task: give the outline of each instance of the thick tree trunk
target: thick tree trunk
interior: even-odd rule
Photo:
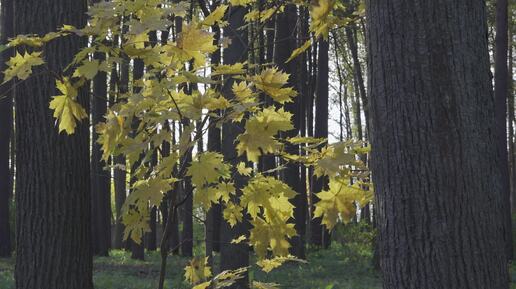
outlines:
[[[329,93],[328,89],[329,85],[329,59],[328,55],[329,51],[329,42],[324,40],[319,40],[317,70],[316,103],[316,114],[314,136],[317,138],[328,138],[328,107]],[[330,244],[330,233],[321,223],[321,218],[316,218],[311,220],[311,240],[313,245],[320,246],[327,248]],[[328,180],[326,177],[322,177],[318,178],[313,175],[312,201],[312,205],[319,200],[316,194],[327,188]]]
[[[505,245],[508,259],[512,259],[512,229],[511,218],[510,199],[511,195],[510,190],[510,183],[509,160],[507,145],[507,102],[509,89],[508,68],[508,0],[498,0],[496,3],[496,26],[495,55],[495,113],[497,120],[496,126],[498,130],[498,142],[497,147],[501,156],[501,161],[503,193],[504,199],[502,209],[504,214],[505,230]]]
[[[91,175],[92,216],[92,234],[93,254],[101,256],[108,256],[111,245],[111,199],[110,184],[111,178],[108,170],[104,168],[108,165],[102,159],[102,154],[101,145],[97,142],[98,136],[94,126],[103,120],[107,110],[107,73],[100,71],[93,80],[93,91],[91,99],[91,124],[93,127],[92,132]],[[94,58],[102,62],[106,59],[105,53],[95,53]]]
[[[10,167],[11,152],[10,151],[11,133],[13,125],[13,108],[11,86],[9,82],[0,86],[0,258],[5,257],[10,257],[12,251],[11,240],[10,217],[10,199],[12,195],[12,177]],[[13,37],[12,17],[14,13],[13,8],[13,0],[1,0],[1,25],[0,42],[5,44],[9,37]],[[3,72],[5,68],[5,63],[11,54],[4,52],[0,58],[0,68]]]
[[[290,74],[288,85],[295,88],[297,82],[297,62],[293,61],[286,63],[292,52],[297,48],[296,33],[295,26],[288,23],[297,23],[297,9],[295,5],[286,5],[284,13],[278,14],[276,18],[276,42],[274,54],[275,62],[282,71]],[[301,184],[300,181],[300,167],[297,163],[288,162],[283,173],[283,178],[286,184],[290,186],[293,190],[297,192],[296,197],[291,201],[294,206],[294,222],[297,235],[290,240],[292,246],[290,252],[295,256],[301,258],[305,258],[305,230],[307,199],[300,191]],[[294,101],[285,105],[285,110],[293,114],[292,121],[294,125],[295,129],[285,133],[285,137],[296,137],[299,133],[300,121],[299,123],[300,113],[299,109],[300,103],[300,98],[296,97]],[[293,154],[299,154],[299,145],[286,145],[286,152]]]
[[[458,0],[417,2],[404,0],[367,1],[369,78],[372,142],[373,151],[371,160],[376,196],[382,271],[385,289],[433,289],[437,288],[500,289],[509,288],[508,272],[504,239],[504,191],[501,156],[496,150],[498,138],[495,115],[495,107],[489,69],[485,7],[484,0]]]
[[[232,240],[248,233],[248,226],[244,223],[240,223],[232,227],[224,220],[222,220],[221,227],[221,247],[220,270],[231,270],[249,266],[249,248],[247,244],[231,244]],[[231,39],[232,43],[228,48],[224,50],[224,64],[232,64],[246,60],[248,46],[246,31],[240,28],[244,25],[244,16],[247,10],[243,7],[231,7],[228,13],[229,17],[228,21],[229,25],[224,31],[224,36]],[[236,166],[240,162],[246,160],[241,157],[237,157],[234,140],[242,130],[241,124],[231,122],[223,124],[222,131],[222,150],[225,160]],[[248,283],[248,276],[239,280],[228,289],[245,289],[249,288]],[[225,96],[230,99],[232,96],[231,88],[233,81],[226,81],[222,90]],[[240,175],[235,177],[235,185],[238,191],[245,185],[244,181]]]
[[[15,91],[16,105],[16,261],[15,277],[17,289],[93,289],[92,278],[91,232],[90,218],[91,214],[89,156],[89,126],[87,120],[79,122],[74,135],[69,136],[64,133],[59,133],[49,106],[51,96],[58,94],[53,76],[37,68],[29,79],[18,84]],[[16,34],[35,34],[42,35],[66,24],[82,27],[86,24],[86,1],[71,0],[28,0],[15,2],[14,28]],[[59,72],[71,61],[74,55],[86,42],[75,37],[69,37],[53,42],[44,48],[48,66],[51,71]],[[88,107],[88,90],[82,90],[79,94],[78,100],[84,107]]]

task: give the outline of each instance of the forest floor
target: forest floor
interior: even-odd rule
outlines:
[[[280,284],[280,288],[313,289],[381,289],[379,274],[372,268],[371,261],[372,255],[370,250],[364,246],[357,243],[345,245],[334,243],[329,250],[310,250],[307,257],[309,264],[293,263],[287,264],[267,274],[253,266],[250,272],[250,279],[262,282],[272,282]],[[94,284],[96,289],[152,289],[156,288],[159,272],[159,252],[146,252],[146,261],[135,261],[130,258],[130,253],[120,250],[112,250],[109,257],[96,257],[94,261]],[[191,288],[184,280],[184,268],[189,259],[176,256],[169,256],[167,279],[165,288],[184,289]],[[0,289],[14,289],[14,260],[0,260]]]
[[[254,266],[250,269],[250,279],[262,282],[271,282],[281,284],[280,288],[291,289],[381,289],[381,276],[372,266],[372,252],[370,244],[371,236],[355,238],[365,234],[352,230],[337,236],[336,240],[328,250],[322,250],[308,249],[307,263],[293,263],[287,264],[267,274],[263,272]],[[158,252],[146,252],[146,261],[135,261],[130,258],[130,253],[122,250],[112,250],[109,257],[96,257],[94,261],[94,284],[96,289],[152,289],[157,288],[160,258]],[[192,288],[184,280],[184,268],[189,259],[177,256],[169,256],[167,277],[165,288],[183,289]],[[0,259],[0,289],[14,289],[13,273],[14,269],[14,260]],[[516,289],[516,263],[511,266],[512,289]],[[204,249],[199,247],[195,250],[200,256]],[[354,237],[350,239],[349,235],[355,233]]]

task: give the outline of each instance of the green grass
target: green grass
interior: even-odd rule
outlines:
[[[371,250],[362,243],[350,243],[343,245],[335,242],[329,250],[310,250],[307,264],[297,263],[287,264],[267,274],[253,266],[250,273],[251,279],[263,282],[270,282],[282,284],[280,288],[315,289],[381,289],[381,279],[379,275],[371,266]],[[118,250],[113,250],[110,257],[97,257],[94,261],[94,283],[96,289],[155,289],[157,284],[160,258],[158,252],[146,252],[146,261],[138,261],[130,259],[130,253]],[[177,256],[170,256],[168,260],[167,280],[165,288],[184,289],[192,287],[183,281],[183,269],[188,260]],[[0,259],[0,289],[14,289],[14,280],[13,276],[14,264],[13,260]],[[511,264],[512,289],[516,289],[516,264]]]
[[[328,250],[311,250],[308,256],[309,264],[297,263],[287,264],[280,268],[267,274],[253,266],[250,275],[251,279],[263,282],[272,282],[281,284],[281,288],[314,289],[381,289],[379,275],[371,268],[370,263],[371,254],[369,250],[358,244],[345,245],[335,244]],[[155,252],[147,252],[145,261],[135,261],[130,258],[130,253],[118,250],[113,250],[110,257],[99,257],[94,259],[94,283],[96,289],[152,289],[156,288],[159,272],[159,254]],[[183,281],[183,269],[188,260],[182,257],[170,256],[168,266],[166,288],[185,289],[191,287]],[[0,260],[0,288],[5,289],[14,288],[13,271],[13,260]]]

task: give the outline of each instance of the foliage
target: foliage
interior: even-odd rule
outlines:
[[[332,228],[339,218],[348,219],[355,201],[364,203],[370,200],[368,188],[368,173],[361,171],[364,167],[357,157],[363,144],[348,142],[329,145],[320,139],[302,138],[282,139],[282,135],[294,127],[291,121],[292,115],[284,110],[283,105],[292,101],[298,92],[287,86],[289,75],[274,67],[264,66],[257,69],[246,62],[232,65],[217,65],[209,63],[208,56],[225,44],[214,44],[214,34],[209,27],[215,24],[226,26],[225,16],[237,5],[251,8],[246,18],[248,22],[263,22],[277,13],[282,13],[285,3],[272,2],[265,12],[255,13],[254,0],[238,1],[232,0],[226,5],[221,5],[205,17],[188,16],[189,6],[184,2],[174,3],[158,0],[114,0],[96,4],[89,10],[90,20],[86,27],[78,28],[66,25],[58,31],[43,35],[22,35],[10,40],[9,45],[19,51],[7,63],[4,81],[13,79],[26,80],[35,69],[39,73],[50,73],[56,77],[56,87],[61,94],[53,97],[49,105],[59,125],[59,132],[74,133],[77,122],[87,118],[87,113],[77,101],[78,91],[101,71],[110,72],[113,67],[129,65],[131,60],[142,60],[146,67],[143,78],[131,80],[132,92],[110,91],[116,97],[117,103],[111,106],[103,122],[96,125],[104,159],[121,154],[125,156],[133,180],[127,200],[123,207],[123,221],[126,227],[125,236],[139,243],[144,233],[148,231],[149,206],[158,206],[162,201],[165,193],[172,191],[178,182],[190,177],[195,190],[194,197],[195,205],[206,210],[216,203],[224,204],[224,218],[233,226],[247,215],[252,226],[248,237],[240,240],[253,246],[266,271],[288,259],[289,239],[297,234],[291,221],[294,208],[290,201],[296,193],[278,178],[260,174],[252,163],[234,161],[214,152],[196,154],[192,161],[187,160],[196,142],[211,128],[237,122],[244,128],[236,140],[236,153],[250,162],[257,162],[261,155],[274,155],[288,162],[300,162],[315,168],[316,176],[330,176],[330,190],[318,194],[322,201],[317,204],[316,215],[323,217],[323,223]],[[49,71],[45,64],[44,53],[46,44],[58,38],[73,35],[90,38],[90,44],[77,53],[67,68],[62,71]],[[330,28],[351,21],[337,15],[344,7],[332,0],[320,0],[309,3],[293,1],[296,5],[309,5],[312,19],[310,29],[315,37],[327,37]],[[183,17],[182,29],[174,40],[152,43],[148,33],[167,30],[174,25],[172,16]],[[186,271],[186,276],[194,285],[210,277],[202,258],[192,260]],[[158,166],[149,165],[152,154],[159,153],[163,142],[171,143],[171,155],[162,158]],[[226,283],[235,278],[230,272],[199,284],[196,288],[206,288],[210,282]],[[289,143],[300,144],[304,152],[303,156],[287,154],[283,148]],[[172,141],[170,122],[183,124],[177,143]],[[276,101],[274,105],[266,106],[255,99],[257,94],[266,94]],[[93,53],[102,53],[107,56],[102,61],[90,59]],[[233,83],[230,93],[220,91],[219,87],[227,83]],[[306,44],[292,54],[294,58],[310,46]],[[245,179],[245,186],[236,186],[236,178]],[[256,287],[271,288],[272,284],[256,283]],[[192,123],[197,123],[199,127],[195,131]],[[352,186],[348,179],[355,179]]]

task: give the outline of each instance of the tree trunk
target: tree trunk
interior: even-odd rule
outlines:
[[[329,51],[329,42],[324,40],[319,40],[317,70],[316,101],[316,114],[314,136],[317,138],[328,138],[328,105],[329,93],[328,89],[329,85],[329,59],[328,55]],[[320,246],[327,248],[330,244],[330,236],[329,232],[321,223],[321,218],[316,218],[311,220],[311,237],[313,245]],[[327,177],[322,177],[318,178],[312,175],[313,180],[312,197],[312,206],[319,201],[318,197],[315,194],[327,189],[328,181]]]
[[[291,54],[297,46],[295,26],[288,23],[297,23],[298,18],[296,5],[286,5],[284,13],[278,14],[276,18],[276,40],[274,60],[280,69],[290,75],[288,85],[295,88],[297,82],[297,62],[293,61],[286,63]],[[305,258],[305,252],[304,248],[305,240],[305,229],[307,200],[305,195],[300,194],[300,166],[292,162],[288,162],[283,173],[284,182],[291,187],[297,193],[292,202],[294,206],[294,222],[297,235],[290,240],[291,244],[290,253],[299,258]],[[300,113],[299,109],[300,103],[300,98],[296,97],[294,101],[285,105],[285,110],[293,114],[292,121],[294,125],[295,129],[285,133],[285,137],[296,137],[299,133],[300,121],[299,123]],[[286,145],[286,152],[295,155],[299,154],[299,145]]]
[[[501,156],[496,149],[498,142],[495,113],[495,106],[489,69],[485,1],[458,0],[417,2],[401,0],[367,1],[369,78],[372,143],[373,148],[371,162],[375,187],[382,271],[385,289],[433,289],[437,288],[500,289],[509,288],[504,236],[504,191]]]
[[[16,261],[15,277],[17,289],[93,289],[92,279],[90,175],[89,166],[89,129],[88,120],[79,122],[73,135],[59,134],[52,111],[48,108],[51,96],[59,94],[55,87],[55,79],[39,67],[30,78],[18,84],[15,91],[16,103]],[[14,22],[15,34],[35,34],[42,35],[66,24],[82,27],[86,24],[86,1],[70,0],[28,0],[14,2]],[[52,42],[46,46],[45,52],[48,68],[52,71],[60,72],[87,41],[75,37],[68,37]],[[82,88],[77,99],[84,107],[88,107],[88,91]]]
[[[510,185],[509,160],[507,148],[507,102],[509,89],[508,68],[508,0],[498,0],[496,3],[496,24],[495,57],[495,113],[497,120],[496,124],[498,135],[498,142],[497,147],[501,156],[502,181],[503,189],[502,193],[504,198],[502,209],[504,214],[505,232],[505,246],[508,258],[512,260],[512,231],[510,201],[511,194],[510,191]]]
[[[249,248],[247,244],[231,244],[232,240],[248,233],[248,226],[243,222],[231,227],[226,220],[222,220],[221,227],[221,247],[220,270],[231,270],[249,266]],[[224,31],[224,36],[229,38],[233,41],[230,46],[224,50],[224,64],[232,64],[246,60],[248,44],[246,31],[240,28],[244,25],[244,16],[246,12],[245,8],[240,6],[236,7],[232,6],[228,12],[229,18],[228,20],[229,24]],[[241,157],[237,157],[234,141],[242,129],[241,124],[229,122],[222,125],[222,150],[225,160],[235,166],[241,161],[246,161]],[[248,289],[248,276],[245,277],[239,280],[233,285],[227,288],[234,289]],[[222,91],[228,99],[232,99],[232,92],[231,87],[234,81],[225,81]],[[238,192],[244,186],[244,182],[238,174],[235,178],[235,186]]]
[[[102,159],[102,151],[101,146],[97,141],[99,137],[94,128],[97,123],[102,122],[107,111],[107,73],[100,70],[93,80],[93,92],[91,98],[91,125],[93,126],[91,147],[92,151],[91,156],[91,185],[92,207],[92,227],[93,255],[108,256],[111,245],[111,199],[110,184],[111,178],[109,172],[104,168],[108,165]],[[102,62],[106,59],[106,54],[98,52],[94,54],[94,59],[98,60]]]
[[[121,211],[127,196],[127,169],[126,159],[124,155],[119,155],[114,158],[115,167],[114,172],[115,198],[116,219],[115,226],[114,248],[118,249],[127,248],[127,242],[124,242],[123,238],[125,227],[122,221],[122,213]],[[122,95],[128,93],[129,81],[129,59],[124,58],[120,66],[120,81],[118,84],[118,95]],[[127,26],[125,23],[128,19],[122,19],[123,25],[123,33],[127,31]],[[119,99],[115,100],[120,103],[123,99]]]
[[[0,178],[0,258],[5,257],[10,257],[12,251],[11,240],[10,217],[10,199],[12,195],[12,177],[10,167],[10,151],[11,133],[13,125],[13,117],[12,113],[13,109],[11,86],[9,82],[0,86]],[[13,37],[12,17],[14,13],[13,8],[13,0],[1,0],[1,26],[0,43],[6,43],[9,37]],[[3,72],[6,66],[5,63],[11,54],[4,52],[0,60],[0,68]]]
[[[209,263],[212,264],[212,260],[213,252],[220,252],[220,226],[222,218],[221,204],[213,204],[206,214],[205,233],[205,251],[206,255],[209,259]],[[207,150],[211,152],[221,152],[221,129],[211,125],[208,131]],[[217,65],[221,63],[221,50],[217,49],[211,56],[211,65]],[[214,34],[214,44],[218,44],[221,35],[221,31],[219,25],[215,25],[211,27]],[[214,117],[210,117],[210,124],[217,119]],[[215,87],[216,90],[221,88]]]
[[[134,85],[135,81],[142,79],[144,74],[144,63],[142,59],[137,58],[133,60],[134,65],[133,66],[133,93],[140,93],[141,88]],[[143,239],[139,244],[135,242],[129,238],[128,241],[130,245],[131,249],[131,259],[144,260],[145,256],[144,244]],[[135,170],[138,168],[141,163],[143,158],[143,154],[141,154],[139,160],[134,163],[131,170],[131,174],[134,174]],[[137,121],[133,119],[133,129],[138,127]],[[137,180],[133,177],[131,177],[131,186]]]

